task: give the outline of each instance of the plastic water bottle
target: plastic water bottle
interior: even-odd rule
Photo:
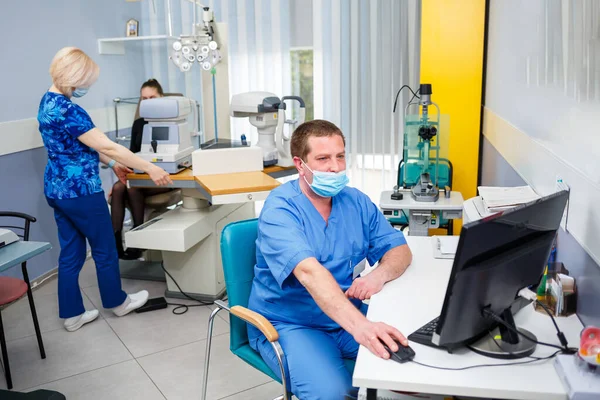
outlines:
[[[555,262],[556,262],[556,244],[553,244],[553,245],[549,258],[548,263],[551,264]]]

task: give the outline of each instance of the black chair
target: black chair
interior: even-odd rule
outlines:
[[[18,285],[26,284],[26,291],[32,316],[41,357],[44,360],[46,357],[34,302],[32,294],[31,286],[26,266],[26,261],[21,264],[23,277],[23,281],[12,278],[5,277],[7,289],[20,294],[19,299],[25,291],[19,292]],[[30,224],[37,221],[35,217],[21,213],[4,211],[0,211],[0,218],[5,218],[10,220],[13,225],[0,225],[1,228],[8,228],[14,231],[24,241],[29,241]],[[4,332],[0,308],[0,342],[8,390],[13,388],[12,381]]]
[[[5,400],[66,400],[66,397],[62,394],[58,392],[42,389],[26,393],[0,390],[0,399]]]

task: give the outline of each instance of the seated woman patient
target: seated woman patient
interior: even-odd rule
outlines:
[[[119,258],[126,260],[136,259],[140,257],[142,250],[133,248],[124,249],[123,245],[122,234],[126,206],[127,202],[131,212],[134,228],[144,223],[145,201],[146,197],[170,191],[172,189],[158,188],[142,188],[136,187],[128,188],[122,181],[118,181],[113,185],[111,197],[111,212],[112,224]],[[143,126],[148,123],[143,118],[139,118],[134,121],[131,132],[130,151],[137,154],[141,149],[143,132]],[[140,91],[140,96],[141,100],[163,97],[164,93],[162,87],[156,79],[150,79],[142,84]]]

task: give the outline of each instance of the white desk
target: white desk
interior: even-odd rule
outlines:
[[[538,361],[531,364],[472,369],[463,371],[452,371],[432,369],[412,363],[400,364],[394,361],[379,359],[361,345],[353,377],[353,385],[359,387],[439,394],[508,399],[537,400],[567,400],[566,392],[555,371],[552,360]],[[413,263],[402,277],[385,285],[382,291],[371,298],[367,316],[369,320],[385,322],[397,328],[407,336],[440,314],[453,261],[446,259],[433,259],[430,237],[407,237],[408,243],[413,253]],[[431,365],[454,368],[480,364],[496,364],[523,360],[499,360],[480,356],[464,348],[451,355],[441,350],[410,342],[410,346],[417,352],[414,360]],[[554,326],[548,316],[534,311],[532,306],[528,306],[515,315],[516,324],[534,333],[540,341],[559,344]],[[557,323],[566,336],[571,346],[579,346],[579,334],[583,327],[578,318],[574,315],[567,318],[557,318]],[[538,345],[533,355],[540,357],[551,355],[556,349]]]

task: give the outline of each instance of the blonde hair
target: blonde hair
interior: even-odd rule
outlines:
[[[99,67],[86,53],[79,49],[74,47],[65,47],[58,51],[54,57],[51,63],[49,72],[53,81],[54,86],[64,94],[71,97],[73,88],[84,87],[88,88],[97,80],[99,73]]]

